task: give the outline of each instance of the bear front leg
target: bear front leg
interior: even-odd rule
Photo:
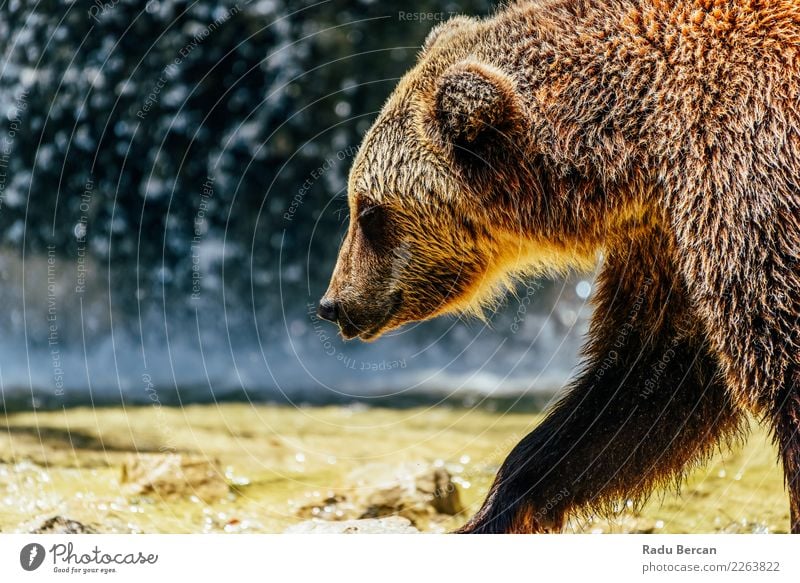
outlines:
[[[739,429],[742,415],[717,375],[718,368],[695,321],[682,280],[676,274],[670,240],[656,227],[634,229],[631,237],[609,249],[607,259],[598,280],[595,309],[587,347],[587,362],[582,373],[541,424],[515,447],[501,467],[481,509],[457,533],[516,533],[560,531],[569,516],[588,511],[606,511],[627,500],[642,501],[655,486],[678,481],[687,465],[708,455],[721,437]]]
[[[540,425],[517,445],[502,465],[481,509],[459,532],[468,533],[519,533],[560,531],[569,516],[589,511],[603,512],[627,500],[642,501],[656,485],[676,482],[690,463],[709,454],[722,435],[739,428],[740,413],[721,384],[713,381],[712,364],[702,348],[689,346],[673,348],[675,357],[693,364],[689,367],[676,365],[674,372],[664,372],[653,394],[643,392],[645,374],[652,374],[660,359],[651,353],[629,368],[624,363],[605,373],[606,380],[596,383],[589,381],[600,369],[592,369],[578,381]]]

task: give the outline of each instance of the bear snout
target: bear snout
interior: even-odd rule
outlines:
[[[400,293],[395,293],[384,300],[369,296],[366,300],[344,302],[339,299],[325,296],[320,300],[317,310],[317,317],[338,324],[342,337],[347,340],[358,337],[362,340],[367,341],[377,338],[387,327],[400,308],[402,302]]]
[[[337,301],[329,298],[323,297],[319,303],[317,311],[317,316],[322,319],[335,323],[338,323],[339,313],[339,306]]]

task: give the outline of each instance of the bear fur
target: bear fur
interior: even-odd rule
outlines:
[[[607,510],[624,500],[643,501],[655,487],[679,483],[687,468],[706,459],[719,443],[741,436],[748,413],[770,426],[783,465],[790,502],[792,532],[800,532],[800,102],[800,6],[795,0],[538,0],[508,5],[486,20],[459,17],[437,27],[428,38],[415,67],[403,78],[366,136],[350,173],[349,192],[351,222],[319,314],[339,323],[343,337],[370,340],[399,325],[449,312],[480,311],[516,276],[584,269],[601,261],[582,369],[544,421],[515,447],[501,467],[481,509],[459,532],[554,532],[571,516]]]

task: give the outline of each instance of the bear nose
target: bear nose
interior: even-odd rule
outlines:
[[[318,306],[317,314],[320,318],[334,323],[338,322],[339,312],[338,303],[331,299],[323,297]]]

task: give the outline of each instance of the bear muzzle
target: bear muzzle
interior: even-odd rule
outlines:
[[[392,321],[402,306],[402,296],[401,292],[395,292],[384,301],[374,298],[363,301],[346,303],[336,298],[325,296],[320,300],[317,311],[317,317],[332,322],[338,325],[343,338],[347,340],[357,337],[363,341],[371,341],[387,330],[397,326],[401,322],[393,323]]]

